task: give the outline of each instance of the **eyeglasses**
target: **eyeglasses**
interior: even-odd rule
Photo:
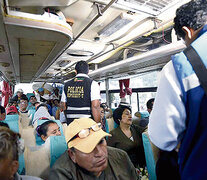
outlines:
[[[26,104],[28,102],[24,101],[20,101],[20,104]]]
[[[84,129],[83,129],[72,138],[68,141],[68,143],[78,137],[82,139],[88,137],[90,133],[90,130],[94,130],[92,131],[96,132],[100,130],[102,126],[101,123],[97,123],[88,128]]]

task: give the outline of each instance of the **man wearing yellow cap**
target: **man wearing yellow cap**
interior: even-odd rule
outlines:
[[[101,124],[96,122],[89,118],[82,118],[80,119],[76,119],[67,127],[65,136],[68,144],[68,149],[56,162],[52,168],[50,173],[49,180],[99,180],[113,180],[118,179],[131,180],[135,180],[139,179],[139,178],[134,167],[126,153],[122,150],[109,147],[107,147],[105,139],[106,136],[112,136],[101,129]]]

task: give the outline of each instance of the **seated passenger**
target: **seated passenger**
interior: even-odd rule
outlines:
[[[11,115],[18,114],[18,111],[16,107],[14,106],[10,106],[6,108],[6,113],[7,115]]]
[[[60,105],[59,104],[60,101],[58,99],[54,99],[53,102],[52,112],[52,116],[56,117],[55,118],[55,119],[59,119],[59,112],[60,114],[59,109]]]
[[[107,121],[105,115],[105,107],[102,103],[100,106],[101,115],[101,119],[102,129],[103,130],[108,133],[109,131],[109,129]]]
[[[132,125],[132,121],[131,108],[127,106],[122,106],[118,108],[113,112],[113,116],[114,120],[119,126],[111,131],[110,134],[112,134],[112,137],[108,137],[107,141],[107,145],[121,149],[127,152],[131,160],[135,167],[139,168],[140,167],[144,167],[145,165],[145,158],[143,145],[142,138],[142,130],[137,126],[133,124]]]
[[[27,95],[23,94],[23,90],[22,89],[18,89],[16,93],[16,97],[15,95],[12,99],[18,103],[19,103],[21,97],[27,97],[25,96]]]
[[[38,136],[40,136],[43,141],[47,141],[45,140],[50,136],[61,136],[61,133],[60,128],[57,123],[51,120],[49,120],[38,126],[37,125],[36,131]]]
[[[28,113],[27,106],[28,108],[28,98],[23,96],[23,97],[20,98],[19,105],[19,112],[22,113]]]
[[[143,117],[141,116],[139,123],[139,126],[142,127],[147,127],[149,122],[149,116],[145,117],[147,116]],[[148,113],[150,114],[152,110],[155,98],[152,98],[148,100],[146,104]],[[142,115],[141,113],[140,115]]]
[[[37,108],[36,112],[35,112],[32,124],[36,123],[35,122],[35,121],[40,120],[51,120],[55,118],[52,118],[52,115],[51,117],[48,111],[48,108],[46,104],[40,104]]]
[[[121,150],[109,147],[107,147],[105,137],[111,135],[101,130],[101,124],[96,122],[89,118],[83,118],[79,119],[76,119],[67,126],[66,133],[66,140],[68,143],[68,149],[55,163],[52,168],[49,176],[49,180],[81,180],[85,179],[90,180],[102,179],[109,180],[117,179],[130,180],[135,180],[139,179],[135,169],[129,158],[125,152]]]
[[[37,97],[36,99],[35,95],[31,95],[33,96],[30,96],[29,101],[28,109],[33,109],[34,108],[35,110],[35,104],[37,101]]]
[[[5,180],[42,180],[39,178],[28,176],[23,176],[18,174],[17,171],[19,166],[18,157],[23,151],[24,148],[22,146],[20,142],[20,134],[16,133],[12,131],[8,128],[4,127],[0,127],[0,145],[1,143],[0,150],[0,179]]]
[[[6,111],[4,107],[0,105],[0,121],[1,121],[5,120],[6,116]]]
[[[143,128],[147,128],[147,127],[149,120],[149,113],[145,111],[146,112],[140,112],[138,111],[134,114],[135,118],[134,120],[133,118],[133,124],[134,124]]]
[[[18,106],[17,101],[16,101],[12,99],[10,99],[8,105],[7,103],[7,107],[13,106],[17,107]]]
[[[58,99],[60,101],[61,96],[60,95],[59,90],[60,89],[56,88],[52,91],[54,91],[52,95],[51,94],[50,99],[54,101],[56,99]],[[54,102],[53,103],[54,105]]]
[[[155,98],[152,98],[148,100],[146,104],[147,108],[147,110],[149,113],[150,114],[153,108],[153,103],[154,105]]]

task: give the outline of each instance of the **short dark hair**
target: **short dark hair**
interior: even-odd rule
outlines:
[[[101,109],[102,107],[105,113],[106,108],[107,108],[105,104],[101,103],[100,106]]]
[[[196,30],[202,27],[207,21],[207,1],[205,0],[193,0],[183,5],[179,8],[178,8],[176,12],[176,16],[174,19],[174,27],[176,34],[184,39],[185,37],[185,33],[182,29],[183,26],[185,26],[194,30]]]
[[[38,126],[37,127],[36,129],[37,135],[41,137],[41,135],[47,136],[47,134],[48,128],[50,124],[57,124],[57,123],[51,120],[49,120],[47,121],[42,124]]]
[[[89,66],[86,61],[81,61],[77,62],[77,63],[75,67],[76,72],[77,70],[77,74],[81,73],[88,74],[89,70]]]
[[[0,105],[0,112],[1,114],[6,113],[5,108],[4,107]]]
[[[26,95],[22,95],[24,96],[21,96],[20,100],[26,100],[28,103],[28,97],[27,99]]]
[[[115,122],[119,125],[120,125],[120,120],[122,119],[122,115],[124,110],[127,109],[131,112],[131,108],[128,106],[120,106],[122,107],[118,107],[118,108],[114,110],[113,114],[113,118]]]
[[[9,103],[14,104],[12,103],[16,102],[12,97],[10,100],[9,98]]]
[[[151,109],[152,110],[154,100],[156,99],[154,98],[152,98],[148,100],[146,104],[147,108],[147,109]]]
[[[35,95],[31,95],[29,98],[29,100],[33,97],[37,97]]]

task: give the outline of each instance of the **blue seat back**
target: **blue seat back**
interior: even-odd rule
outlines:
[[[21,175],[25,175],[26,172],[25,167],[24,154],[21,154],[19,157],[18,162],[19,160],[19,164],[18,173]]]
[[[17,114],[13,114],[15,115],[6,115],[5,121],[6,119],[6,121],[13,120],[17,120],[18,122],[19,118],[19,115]]]
[[[29,111],[30,110],[34,110],[35,112],[35,106],[33,106],[29,101],[27,109]]]
[[[36,143],[37,145],[41,145],[45,143],[41,138],[41,137],[36,134],[35,136],[36,138]],[[62,136],[63,134],[63,130],[61,122],[58,120],[52,120],[57,123],[60,128],[61,134]],[[37,120],[37,126],[38,126],[42,124],[47,121],[49,120]]]
[[[29,100],[31,96],[34,96],[36,94],[32,93],[27,93],[26,95],[28,99]]]
[[[19,133],[19,120],[18,122],[19,116],[17,115],[7,115],[5,120],[1,122],[7,123],[10,129],[15,132]]]
[[[50,136],[50,167],[52,167],[55,162],[67,149],[67,144],[65,138],[65,136]]]
[[[32,109],[28,109],[28,113],[30,117],[32,114],[31,121],[33,121],[34,115],[36,111],[37,110],[30,108]]]
[[[155,164],[154,156],[153,153],[150,141],[147,135],[148,134],[142,133],[143,144],[144,148],[145,155],[147,168],[149,176],[149,180],[156,180]]]
[[[142,111],[141,113],[140,111],[141,117],[142,118],[148,118],[149,116],[149,112],[147,111]]]

